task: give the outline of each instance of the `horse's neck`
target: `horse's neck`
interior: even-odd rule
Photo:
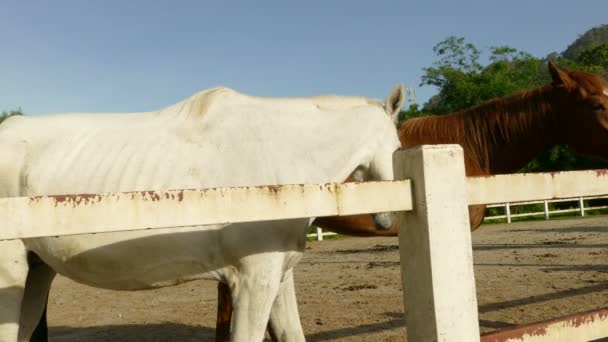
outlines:
[[[493,100],[465,111],[446,115],[415,119],[403,125],[400,129],[400,136],[403,146],[410,146],[420,144],[459,144],[463,147],[468,175],[511,173],[516,171],[544,151],[557,143],[557,110],[553,97],[552,86],[546,86],[505,98]]]
[[[474,151],[481,168],[491,174],[510,173],[517,171],[543,152],[556,144],[558,140],[558,114],[559,106],[556,100],[553,86],[549,85],[529,91],[516,94],[509,97],[490,101],[480,106],[470,109],[462,114],[465,132],[465,144]]]

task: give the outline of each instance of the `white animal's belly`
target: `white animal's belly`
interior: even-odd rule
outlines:
[[[277,252],[283,253],[285,270],[294,267],[305,247],[305,232],[309,223],[308,219],[296,219],[287,226],[277,221],[234,224],[226,226],[207,226],[196,228],[175,228],[143,231],[37,238],[24,240],[26,248],[35,253],[58,273],[81,283],[102,288],[118,290],[136,290],[162,287],[203,278],[223,279],[232,277],[241,262],[249,256]]]
[[[25,241],[26,247],[35,253],[60,274],[87,285],[118,290],[134,290],[166,286],[205,277],[217,278],[220,270],[226,262],[226,256],[221,249],[218,226],[216,229],[165,229],[152,232],[129,232],[30,239]]]

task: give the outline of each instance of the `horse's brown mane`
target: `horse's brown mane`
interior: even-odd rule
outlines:
[[[507,97],[497,98],[466,110],[442,116],[430,116],[417,118],[406,121],[399,129],[403,146],[410,146],[422,143],[460,143],[471,161],[476,163],[479,168],[489,171],[491,160],[497,152],[497,147],[521,140],[522,136],[529,136],[532,131],[536,142],[542,144],[555,127],[552,123],[550,99],[552,85],[542,87],[520,92]],[[503,155],[499,157],[504,160],[508,159],[509,155]]]
[[[454,113],[449,115],[441,116],[432,115],[410,119],[403,123],[399,128],[399,135],[407,138],[407,140],[401,142],[403,146],[412,146],[427,142],[432,143],[446,143],[460,141],[464,139],[464,133],[461,116]]]
[[[497,146],[515,143],[523,137],[534,135],[534,142],[541,145],[552,139],[548,136],[555,132],[555,117],[551,115],[551,98],[552,92],[548,91],[551,86],[546,86],[532,90],[526,91],[504,98],[495,99],[466,111],[462,112],[464,123],[465,146],[475,153],[481,167],[485,169],[490,167],[490,159]],[[500,158],[509,159],[508,154]]]
[[[599,75],[587,72],[579,71],[573,71],[569,73],[569,74],[572,79],[576,81],[579,86],[587,91],[591,91],[593,93],[598,93],[606,89],[607,84],[605,80]]]

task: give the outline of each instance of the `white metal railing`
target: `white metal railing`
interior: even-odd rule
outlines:
[[[502,219],[506,219],[508,224],[512,222],[512,218],[519,217],[539,216],[544,215],[545,220],[549,219],[551,214],[565,213],[578,212],[580,216],[585,216],[585,212],[594,210],[607,209],[608,205],[596,206],[585,206],[584,200],[599,199],[608,199],[608,196],[594,196],[586,197],[580,196],[575,198],[533,201],[488,205],[487,208],[492,208],[503,207],[505,211],[504,215],[485,216],[484,221]],[[511,209],[515,206],[529,205],[531,204],[543,204],[543,211],[535,211],[512,214]],[[576,202],[578,208],[564,209],[557,209],[551,210],[549,206],[550,203],[559,203],[562,202]]]
[[[313,237],[316,238],[317,241],[323,241],[325,236],[331,236],[338,235],[337,233],[329,231],[325,231],[321,228],[319,227],[315,227],[315,231],[316,232],[307,234],[308,239],[309,238]]]

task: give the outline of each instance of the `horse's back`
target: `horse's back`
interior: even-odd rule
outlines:
[[[8,123],[0,132],[0,140],[4,134],[24,142],[28,152],[21,171],[20,195],[46,195],[50,194],[130,191],[160,189],[316,182],[332,181],[320,165],[341,155],[344,167],[349,169],[353,153],[366,147],[366,137],[372,137],[385,122],[385,113],[378,103],[363,98],[326,96],[302,98],[267,98],[245,95],[226,88],[216,88],[195,94],[186,100],[154,112],[122,114],[68,114],[19,118]]]
[[[18,196],[110,191],[122,191],[118,188],[103,188],[110,171],[117,168],[119,173],[126,162],[120,156],[130,157],[142,153],[151,148],[150,143],[154,138],[145,134],[146,116],[141,114],[63,114],[39,117],[27,117],[12,119],[0,126],[0,149],[7,151],[0,158],[0,173],[3,177],[10,175],[11,196]],[[19,166],[11,166],[14,160],[20,160]],[[124,191],[134,190],[125,184]]]

